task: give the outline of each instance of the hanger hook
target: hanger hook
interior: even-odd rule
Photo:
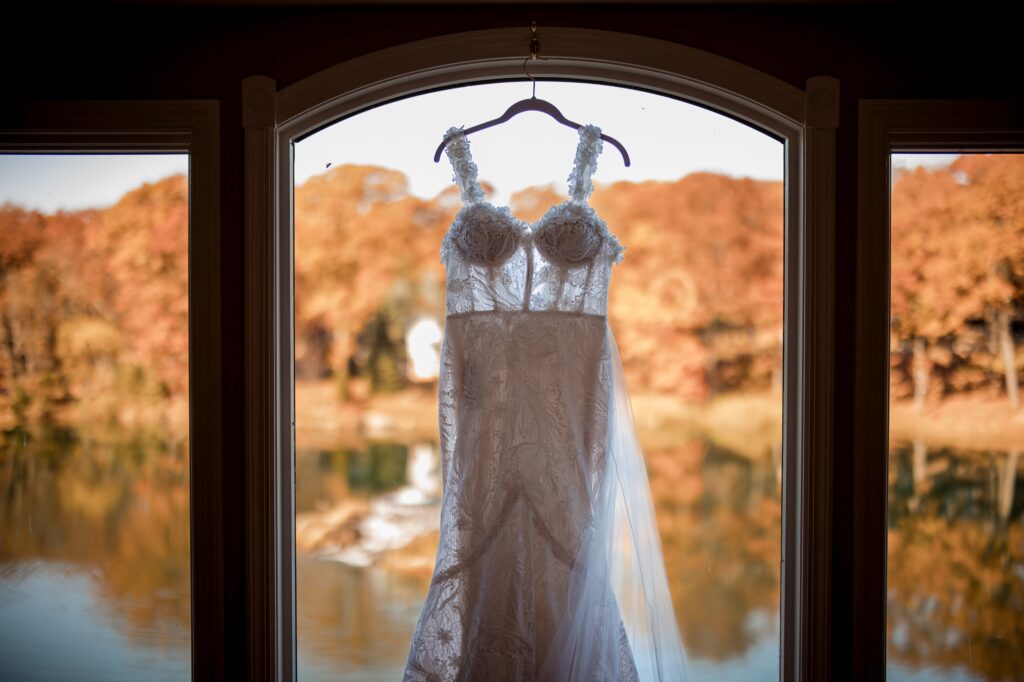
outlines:
[[[532,82],[533,87],[532,96],[534,98],[536,98],[536,79],[532,76],[526,71],[526,63],[531,57],[525,57],[523,64],[523,69],[524,73]]]
[[[529,56],[524,59],[523,66],[524,73],[532,82],[532,97],[536,99],[536,79],[527,72],[526,67],[526,62],[529,60],[535,60],[538,58],[539,48],[539,41],[536,34],[537,30],[536,20],[531,23],[531,29],[530,52]]]

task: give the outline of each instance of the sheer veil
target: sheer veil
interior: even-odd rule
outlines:
[[[545,681],[631,679],[631,673],[623,674],[621,661],[629,659],[624,654],[631,650],[639,681],[675,682],[687,680],[686,657],[673,609],[646,468],[636,435],[634,419],[626,387],[618,347],[608,325],[610,383],[606,470],[594,499],[594,522],[583,542],[570,579],[568,610],[538,677]]]

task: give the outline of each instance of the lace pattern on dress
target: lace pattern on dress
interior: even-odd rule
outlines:
[[[611,359],[604,317],[569,314],[556,315],[522,312],[448,317],[443,345],[438,398],[443,493],[441,531],[432,580],[411,644],[404,680],[431,682],[482,680],[505,682],[567,682],[567,678],[542,674],[543,667],[563,652],[551,648],[570,604],[573,576],[580,572],[579,559],[592,541],[600,491],[606,484]],[[637,673],[621,616],[591,625],[596,637],[616,645],[602,651],[603,674],[593,681],[637,682]],[[612,600],[610,590],[601,595]]]
[[[451,257],[453,244],[457,244],[464,258],[479,265],[492,266],[501,264],[515,252],[526,235],[523,229],[508,207],[496,207],[488,203],[468,203],[460,209],[442,242],[441,251],[441,261],[447,266]]]
[[[578,267],[593,259],[602,245],[606,246],[606,250],[613,263],[622,262],[624,248],[610,231],[605,222],[589,204],[571,201],[550,208],[539,223],[541,227],[536,234],[536,242],[547,259],[564,267]]]

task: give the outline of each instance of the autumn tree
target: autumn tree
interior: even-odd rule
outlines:
[[[967,232],[975,236],[970,244],[963,245],[970,250],[969,260],[975,309],[971,312],[988,320],[993,329],[1007,394],[1014,410],[1020,407],[1017,352],[1011,331],[1012,320],[1024,311],[1024,154],[971,154],[960,156],[949,169],[961,180],[962,190],[956,194],[958,209]]]
[[[312,178],[295,190],[296,251],[295,260],[296,308],[296,363],[301,367],[317,367],[338,379],[343,389],[350,359],[356,354],[357,339],[379,310],[399,278],[413,278],[425,269],[441,270],[437,255],[445,224],[453,218],[455,211],[408,195],[406,176],[397,171],[371,166],[344,165]]]
[[[182,425],[187,402],[188,300],[187,263],[187,181],[181,174],[131,190],[110,208],[43,215],[7,206],[0,213],[0,255],[0,346],[5,350],[0,379],[0,392],[17,421],[53,419],[55,409],[67,407],[79,410],[79,418],[122,417],[150,421],[175,403],[175,425]]]
[[[61,353],[61,325],[82,308],[84,291],[77,276],[83,266],[83,240],[88,225],[96,217],[94,212],[61,212],[48,216],[7,205],[0,212],[0,280],[0,346],[3,350],[4,361],[0,370],[0,392],[17,421],[50,420],[56,408],[71,398],[65,359]]]
[[[962,259],[970,254],[966,246],[978,236],[961,229],[960,219],[953,200],[960,186],[948,170],[919,167],[899,174],[892,188],[891,213],[891,317],[892,347],[902,354],[908,347],[911,354],[914,405],[919,412],[924,407],[933,357],[928,356],[940,339],[957,331],[973,305],[969,271],[963,267]]]
[[[26,211],[6,203],[0,210],[0,264],[0,350],[3,360],[0,366],[0,394],[16,413],[22,413],[30,394],[20,382],[35,369],[34,354],[29,347],[33,345],[30,341],[33,311],[30,298],[24,296],[36,287],[27,287],[23,272],[45,240],[45,217],[40,213]]]
[[[1011,334],[1012,320],[1019,314],[1024,278],[1024,226],[1021,191],[1024,186],[1024,158],[1017,155],[964,155],[950,166],[934,169],[918,168],[898,174],[892,189],[892,347],[902,353],[908,346],[912,355],[911,371],[915,407],[922,408],[932,367],[944,366],[949,375],[977,362],[987,353],[969,343],[973,327],[981,320],[993,331],[995,367],[1002,376],[1013,408],[1019,407],[1016,349]]]
[[[91,303],[113,320],[122,332],[132,363],[151,375],[165,395],[186,396],[188,386],[187,356],[188,348],[188,251],[187,247],[188,185],[185,175],[176,175],[154,183],[147,183],[123,196],[115,205],[104,211],[97,225],[89,231],[88,250],[105,288],[92,292]]]
[[[783,185],[697,172],[673,182],[616,183],[596,190],[591,203],[626,246],[625,259],[613,276],[610,313],[622,337],[624,366],[636,372],[641,365],[649,367],[638,382],[652,389],[702,400],[714,390],[767,384],[781,363],[783,280]],[[727,382],[721,368],[745,361],[750,364]]]

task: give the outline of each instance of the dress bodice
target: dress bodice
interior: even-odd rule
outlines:
[[[551,208],[535,223],[527,223],[514,216],[509,207],[494,205],[487,201],[477,179],[477,166],[472,159],[468,141],[460,128],[450,127],[445,136],[454,135],[446,148],[464,204],[457,214],[442,244],[441,257],[447,268],[447,311],[448,315],[495,311],[554,311],[606,315],[611,264],[621,261],[623,248],[587,200],[593,189],[592,179],[603,144],[598,126],[585,124],[579,128],[579,141],[574,162],[568,181],[570,199]]]

